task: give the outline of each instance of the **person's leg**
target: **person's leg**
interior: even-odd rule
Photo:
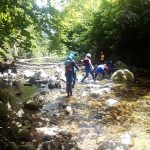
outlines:
[[[72,88],[74,88],[76,81],[76,73],[74,73],[73,76],[73,81]]]
[[[95,78],[94,73],[91,69],[90,73],[94,81],[95,81]]]
[[[89,74],[88,70],[86,70],[86,74],[81,81],[82,82],[87,78]]]
[[[96,80],[98,73],[96,71],[95,76],[95,80]]]
[[[72,80],[73,82],[72,78],[72,74],[66,74],[66,85],[67,97],[72,96]]]
[[[68,97],[72,96],[72,84],[69,82],[68,81],[67,88],[67,97],[70,98]]]

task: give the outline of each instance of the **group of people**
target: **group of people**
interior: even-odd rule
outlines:
[[[81,83],[85,81],[84,80],[89,76],[90,73],[94,81],[96,81],[97,76],[100,75],[101,75],[101,78],[105,76],[107,74],[111,74],[111,73],[113,70],[112,62],[110,61],[106,63],[99,65],[95,65],[95,67],[92,63],[91,59],[91,55],[89,52],[82,61],[81,59],[82,64],[85,66],[85,76],[82,78]],[[75,57],[76,53],[72,53],[68,55],[65,63],[65,69],[66,83],[67,97],[73,96],[72,95],[72,88],[74,88],[76,81],[76,70],[79,70],[78,66],[76,64],[74,58],[75,60]]]

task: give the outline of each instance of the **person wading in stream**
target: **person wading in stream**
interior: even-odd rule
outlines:
[[[81,83],[85,81],[84,80],[90,75],[88,74],[91,74],[94,81],[95,81],[94,72],[94,68],[91,62],[91,54],[88,53],[84,59],[80,61],[84,64],[85,68],[85,73],[86,73],[82,80],[81,79]]]
[[[78,71],[79,69],[76,64],[74,60],[74,54],[71,55],[71,53],[67,58],[66,62],[65,63],[65,71],[66,81],[66,85],[67,97],[68,97],[72,96],[72,88],[74,88],[76,81],[76,70],[75,72],[76,68]]]

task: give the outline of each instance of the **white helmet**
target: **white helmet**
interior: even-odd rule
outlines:
[[[85,57],[91,57],[91,54],[89,53],[85,55],[87,56]]]

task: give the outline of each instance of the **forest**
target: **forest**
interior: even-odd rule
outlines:
[[[107,58],[115,60],[121,60],[130,65],[144,67],[149,67],[149,55],[150,57],[149,49],[150,37],[149,39],[150,31],[150,0],[90,0],[92,1],[85,0],[55,1],[48,1],[43,6],[44,0],[41,0],[41,6],[38,6],[38,2],[34,0],[25,1],[17,0],[2,0],[0,8],[0,19],[1,23],[0,34],[0,50],[1,62],[6,57],[16,56],[19,57],[39,57],[35,55],[45,56],[53,52],[59,54],[63,54],[69,51],[75,51],[82,55],[85,53],[90,52],[96,57],[101,51],[105,51]],[[58,4],[61,9],[56,9]]]

